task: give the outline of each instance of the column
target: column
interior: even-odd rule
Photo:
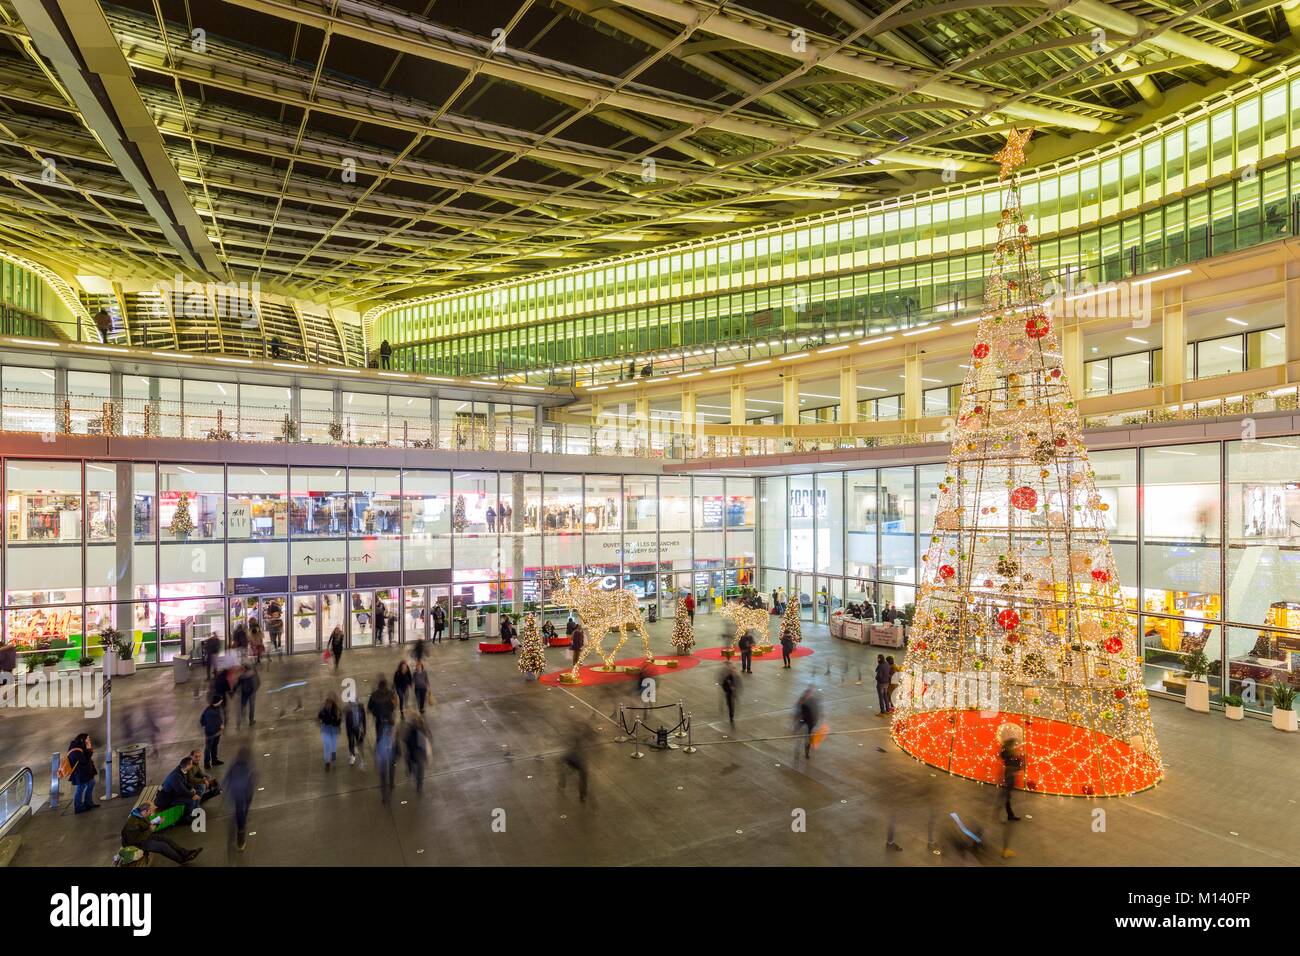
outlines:
[[[134,627],[132,599],[134,587],[133,566],[134,495],[133,482],[133,464],[129,462],[119,462],[109,467],[115,467],[114,521],[115,525],[115,579],[111,582],[94,582],[98,584],[112,584],[115,589],[114,598],[117,602],[113,607],[113,627],[130,638]]]
[[[922,356],[918,354],[911,354],[904,357],[904,420],[914,420],[923,417],[922,372]]]
[[[732,383],[730,390],[730,425],[744,425],[747,419],[746,412],[746,399],[747,393],[746,386],[742,383]]]
[[[787,373],[787,377],[783,380],[782,389],[783,411],[783,424],[787,426],[799,424],[799,416],[800,406],[799,399],[798,378],[791,374]]]
[[[1076,325],[1066,328],[1061,335],[1062,359],[1062,366],[1068,381],[1072,396],[1077,400],[1086,395],[1087,385],[1084,375],[1083,348],[1083,330]]]
[[[1179,290],[1176,303],[1167,303],[1164,311],[1161,335],[1162,361],[1162,385],[1167,386],[1180,386],[1188,380],[1192,370],[1186,367],[1186,349],[1185,312],[1182,302],[1181,290]],[[1291,299],[1288,285],[1287,305],[1289,314]],[[1288,325],[1291,317],[1288,313]]]
[[[840,371],[840,379],[839,392],[840,398],[839,421],[843,423],[854,423],[858,421],[857,404],[856,370],[846,362]]]
[[[1286,355],[1288,363],[1300,361],[1300,262],[1292,262],[1288,261],[1286,265],[1285,304],[1285,323]]]

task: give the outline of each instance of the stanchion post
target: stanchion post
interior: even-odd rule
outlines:
[[[619,724],[621,731],[626,731],[627,727],[625,717],[625,705],[620,702],[618,706]],[[625,732],[621,732],[615,739],[615,742],[623,743],[629,739]]]
[[[634,759],[640,759],[645,756],[639,749],[639,740],[636,732],[638,724],[640,724],[640,717],[634,719],[632,731],[632,741],[634,744],[634,753],[630,756]]]
[[[678,738],[686,737],[687,733],[685,726],[685,714],[683,702],[680,699],[678,703],[679,715],[679,725],[677,731],[672,735]]]
[[[687,746],[682,748],[683,752],[689,754],[697,752],[697,748],[693,747],[693,740],[691,735],[692,731],[691,727],[692,723],[692,715],[689,711],[686,715]]]
[[[57,809],[59,798],[59,769],[61,762],[62,754],[58,752],[52,753],[51,774],[50,799],[49,805],[50,809]]]

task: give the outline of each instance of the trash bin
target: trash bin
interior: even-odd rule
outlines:
[[[119,785],[120,794],[124,797],[137,796],[143,790],[146,778],[146,746],[142,744],[132,744],[117,750]]]
[[[191,660],[187,657],[178,655],[173,660],[174,684],[180,684],[187,683],[190,679]]]

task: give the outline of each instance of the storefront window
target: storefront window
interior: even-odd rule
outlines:
[[[87,512],[86,601],[114,601],[154,597],[156,589],[155,467],[152,463],[110,462],[90,462],[85,464]]]
[[[7,552],[5,564],[7,604],[41,604],[80,601],[82,582],[81,540],[82,536],[82,471],[80,462],[22,461],[10,459],[6,467],[6,498]]]
[[[844,478],[842,473],[818,474],[815,479],[816,493],[816,570],[839,575],[844,573],[843,536],[844,532],[843,511]]]
[[[405,539],[404,563],[407,570],[451,569],[450,535],[451,531],[450,473],[438,471],[408,470],[402,474],[403,532]],[[418,583],[432,583],[433,577],[429,578]]]
[[[790,569],[798,571],[812,571],[815,561],[814,519],[818,508],[814,495],[812,475],[793,475],[788,478],[788,500],[790,535]]]
[[[788,566],[787,533],[789,506],[786,491],[786,477],[761,479],[760,492],[761,526],[762,541],[761,558],[764,563],[774,568],[783,569]]]
[[[916,512],[914,470],[910,465],[905,467],[880,469],[880,526],[881,544],[880,579],[907,583],[916,582],[915,551],[915,518]]]

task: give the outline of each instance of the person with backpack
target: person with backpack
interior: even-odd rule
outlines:
[[[379,351],[381,368],[386,369],[390,368],[392,352],[392,347],[388,340],[385,339],[381,342]]]
[[[440,604],[436,604],[433,610],[434,641],[440,643],[443,641],[443,634],[446,628],[446,613]]]
[[[693,622],[695,613],[696,603],[693,593],[688,593],[684,600],[689,620]]]
[[[337,743],[339,728],[342,722],[342,713],[335,696],[332,692],[326,699],[318,713],[323,749],[324,766],[326,771],[330,770],[337,756]]]
[[[94,801],[94,785],[97,772],[94,762],[94,746],[90,735],[85,732],[76,736],[70,743],[60,768],[60,776],[70,780],[74,788],[74,812],[79,814],[87,810],[99,809],[99,804]]]

